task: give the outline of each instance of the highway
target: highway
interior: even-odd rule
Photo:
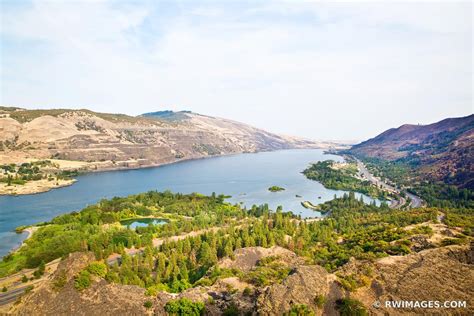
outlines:
[[[9,291],[0,293],[0,306],[8,304],[15,301],[21,296],[22,296],[27,289],[30,285],[26,285],[24,286],[18,287]]]
[[[407,200],[400,195],[400,191],[394,187],[388,184],[371,174],[362,161],[356,158],[354,158],[357,162],[357,166],[359,170],[359,175],[364,179],[368,180],[374,184],[378,187],[393,193],[398,196],[398,200],[392,200],[390,207],[396,209],[404,206]],[[411,199],[409,207],[413,208],[422,207],[423,205],[423,200],[417,196],[408,192],[404,191],[406,196]]]
[[[411,199],[411,203],[410,206],[414,208],[423,207],[423,200],[417,196],[413,194],[406,192],[405,192],[407,196]]]
[[[61,259],[56,259],[46,264],[46,270],[44,275],[40,279],[36,279],[30,280],[33,276],[33,272],[37,269],[24,269],[20,272],[4,277],[0,278],[0,288],[6,287],[8,291],[4,292],[0,292],[0,307],[14,302],[25,293],[26,290],[32,286],[36,286],[42,282],[52,274],[56,269]],[[28,280],[25,284],[21,280],[23,276],[27,276]],[[0,310],[0,315],[3,315],[3,310]]]

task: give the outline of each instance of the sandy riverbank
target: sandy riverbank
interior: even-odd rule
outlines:
[[[29,227],[28,227],[24,229],[23,228],[23,232],[26,232],[28,234],[25,240],[29,239],[39,228],[38,226],[31,226]]]
[[[71,185],[78,180],[73,179],[63,180],[56,180],[50,181],[46,179],[34,181],[29,181],[22,185],[13,184],[8,186],[6,183],[0,183],[0,195],[19,195],[34,194],[46,192],[56,188],[59,188]]]

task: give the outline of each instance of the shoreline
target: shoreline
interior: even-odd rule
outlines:
[[[163,163],[159,166],[143,166],[140,168],[135,168],[133,169],[153,168],[157,168],[166,165],[188,162],[194,160],[198,160],[212,158],[217,158],[224,159],[229,156],[237,156],[242,154],[240,153],[232,153],[232,154],[201,157],[189,159],[181,159],[178,161]],[[260,153],[266,153],[270,156],[272,152],[284,152],[288,151],[300,152],[299,156],[303,155],[304,157],[307,153],[318,152],[319,154],[320,150],[319,149],[307,148],[298,148],[294,149],[280,150],[275,151],[253,152],[246,152],[254,155],[246,157],[251,157],[256,155]],[[18,239],[17,247],[6,247],[4,256],[8,253],[8,252],[18,248],[22,241],[26,240],[30,234],[27,229],[28,235],[24,234],[21,234]],[[307,214],[311,216],[309,217],[313,217],[317,214]],[[15,227],[14,227],[9,230],[14,232]],[[24,224],[20,221],[17,226]],[[107,171],[97,170],[97,172],[105,172]],[[25,221],[24,222],[27,226],[29,223]],[[15,203],[13,198],[11,203]],[[81,173],[80,175],[85,175],[85,173]],[[111,171],[119,171],[117,170],[108,170]],[[48,220],[52,217],[48,217],[47,221]],[[80,177],[78,180],[80,181]]]
[[[19,245],[10,249],[10,250],[6,255],[2,256],[0,256],[0,259],[9,254],[12,254],[16,252],[22,248],[25,244],[25,241],[31,238],[34,233],[41,227],[37,226],[36,226],[32,225],[34,226],[30,226],[23,228],[19,233],[18,231],[15,233],[20,234],[26,233],[27,235],[25,239],[23,239]]]
[[[23,241],[21,246],[19,247],[22,247],[25,241],[32,237],[32,235],[40,228],[37,226],[29,226],[22,230],[22,233],[25,232],[27,233],[27,237]]]
[[[274,152],[290,150],[304,150],[319,149],[323,150],[327,148],[310,147],[305,148],[291,148],[271,150],[265,150],[249,152],[237,152],[203,156],[199,157],[194,157],[179,159],[172,161],[160,163],[152,163],[129,167],[122,165],[117,165],[112,167],[106,166],[102,168],[97,167],[105,162],[96,162],[88,163],[89,165],[78,171],[80,176],[92,173],[98,173],[120,171],[136,170],[152,168],[157,168],[173,164],[175,164],[197,160],[215,158],[232,156],[244,154],[253,154],[269,152]],[[72,185],[79,180],[77,178],[73,178],[65,183],[55,186],[50,187],[46,186],[36,190],[24,190],[24,192],[13,192],[11,193],[3,191],[3,187],[0,187],[0,197],[5,196],[35,195],[48,192],[55,189],[58,189]],[[129,163],[132,161],[120,161],[119,163]],[[28,183],[22,186],[17,185],[16,187],[25,187]],[[331,154],[325,151],[324,154]],[[30,183],[34,184],[34,180]]]
[[[32,181],[26,183],[22,185],[2,186],[0,188],[0,196],[11,196],[32,195],[39,194],[47,192],[55,189],[59,189],[65,187],[73,185],[78,179],[71,179],[67,180],[61,180],[57,186],[54,182],[54,186],[48,186],[46,185],[42,186],[37,184],[48,184],[44,180]],[[11,189],[12,192],[8,192],[8,189]]]

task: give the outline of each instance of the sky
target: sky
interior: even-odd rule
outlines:
[[[327,140],[365,140],[389,128],[407,123],[428,124],[449,117],[465,116],[473,113],[472,2],[386,1],[346,2],[260,1],[122,1],[38,1],[0,0],[0,104],[28,108],[86,108],[101,112],[125,113],[133,115],[160,110],[184,110],[236,120],[277,133]]]

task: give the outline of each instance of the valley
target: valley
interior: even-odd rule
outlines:
[[[224,155],[297,148],[342,148],[340,144],[277,135],[234,121],[197,114],[188,111],[176,112],[166,111],[149,113],[134,117],[121,114],[98,113],[87,110],[54,109],[50,110],[29,110],[13,107],[0,107],[0,162],[5,168],[35,161],[54,161],[57,168],[55,174],[68,171],[81,172],[89,172],[131,169],[158,166],[180,161]],[[6,184],[0,183],[0,194],[27,194],[43,192],[55,188],[71,184],[54,181],[41,181],[35,178],[26,180],[23,176],[13,175],[15,181],[7,182],[8,174],[0,175]]]
[[[472,1],[190,1],[110,0],[90,1],[0,0],[0,316],[474,316],[474,143]]]
[[[17,227],[48,221],[61,214],[80,210],[88,205],[94,204],[105,198],[112,198],[116,196],[125,196],[151,190],[191,193],[195,192],[210,195],[214,192],[228,194],[230,203],[240,203],[248,207],[267,203],[275,211],[280,204],[283,208],[303,217],[317,217],[320,213],[301,207],[301,201],[308,200],[318,203],[327,201],[337,196],[343,195],[345,191],[327,189],[317,182],[307,179],[299,172],[312,162],[328,159],[342,160],[341,156],[327,155],[318,149],[296,149],[278,151],[232,155],[185,161],[153,168],[85,173],[80,174],[76,177],[77,181],[73,185],[34,195],[0,196],[0,231],[0,235],[4,242],[0,244],[0,255],[5,255],[12,249],[18,247],[27,235],[14,232]],[[286,190],[271,193],[268,188],[277,184]],[[373,201],[370,197],[364,196],[365,201]]]
[[[3,240],[14,240],[1,245],[4,255],[0,264],[0,312],[21,315],[63,314],[73,310],[83,314],[230,315],[252,314],[273,315],[374,315],[395,313],[383,302],[410,300],[458,301],[467,304],[453,309],[430,309],[431,314],[472,313],[474,280],[474,220],[472,191],[463,183],[454,183],[422,173],[432,162],[370,155],[362,143],[349,149],[329,142],[321,143],[274,135],[232,122],[185,112],[153,112],[135,118],[82,111],[51,110],[47,114],[14,109],[3,118],[16,120],[22,126],[16,129],[15,142],[3,143],[2,184],[10,190],[14,185],[27,188],[47,181],[59,188],[37,195],[0,196],[0,212],[5,220],[0,226]],[[21,142],[22,133],[31,133],[36,119],[58,120],[62,138],[42,134],[32,145]],[[139,166],[127,163],[137,158],[125,149],[125,144],[134,150],[153,147],[147,162]],[[140,139],[145,125],[147,130],[177,129],[160,140],[159,147],[154,147],[158,134]],[[133,137],[108,146],[123,126],[134,126]],[[161,160],[158,148],[172,148],[183,148],[170,160]],[[104,160],[95,158],[97,148],[119,155]],[[240,147],[219,147],[224,138],[235,145],[240,138]],[[427,310],[397,309],[398,314],[422,313]],[[458,151],[463,162],[470,162],[470,151]],[[87,142],[81,143],[66,133],[78,133]],[[75,122],[75,132],[67,129],[70,119]],[[454,129],[453,135],[443,134],[449,140],[461,133]],[[187,136],[181,139],[175,135],[184,132]],[[200,130],[200,137],[194,138],[196,129]],[[445,150],[438,143],[437,152]]]

